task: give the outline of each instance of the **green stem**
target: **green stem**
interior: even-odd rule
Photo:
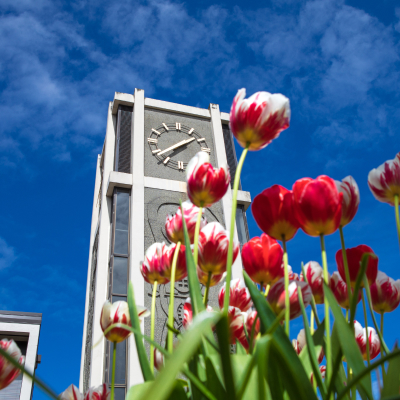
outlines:
[[[194,249],[193,254],[196,267],[197,267],[198,259],[198,244],[200,228],[201,220],[203,211],[203,207],[201,206],[200,205],[198,215],[195,228],[194,243]]]
[[[212,272],[208,272],[208,276],[207,283],[204,295],[203,300],[204,305],[207,307],[209,291],[211,279]]]
[[[344,264],[346,282],[348,294],[348,298],[349,304],[351,304],[352,292],[351,287],[350,276],[349,272],[347,256],[342,226],[339,227],[340,236],[342,251],[343,264]]]
[[[366,341],[366,354],[368,366],[370,363],[370,359],[369,340],[368,326],[367,311],[365,301],[364,291],[362,291],[362,300],[364,317],[365,323]]]
[[[270,284],[267,284],[266,287],[264,294],[265,297],[267,297],[270,289]]]
[[[399,207],[399,195],[395,195],[394,198],[395,215],[396,221],[397,233],[398,235],[399,245],[400,247],[400,224]]]
[[[381,335],[383,338],[383,334],[384,318],[384,313],[382,310],[381,314],[380,325],[380,329]]]
[[[284,272],[285,294],[285,330],[288,337],[290,337],[290,308],[289,285],[289,281],[288,260],[288,256],[287,252],[285,236],[283,234],[282,237],[283,250]]]
[[[171,271],[170,290],[170,297],[168,317],[168,322],[169,326],[174,327],[174,296],[175,282],[176,268],[177,260],[182,242],[178,242],[175,247],[172,265]],[[173,332],[170,330],[168,330],[168,349],[169,353],[173,353]]]
[[[314,314],[313,310],[311,310],[310,321],[310,331],[313,336],[314,333]]]
[[[155,331],[155,317],[156,303],[156,299],[157,281],[155,281],[153,285],[152,301],[151,310],[151,333],[150,337],[152,341],[154,341]],[[150,348],[150,367],[152,372],[154,373],[154,347],[151,343]]]
[[[250,143],[248,143],[242,153],[237,167],[234,181],[233,192],[232,205],[230,233],[230,237],[228,250],[227,261],[227,269],[226,282],[224,303],[224,307],[223,311],[226,316],[228,315],[229,302],[230,292],[230,283],[232,276],[233,247],[233,240],[235,228],[235,224],[237,204],[237,195],[240,181],[240,177],[243,164],[249,149]]]
[[[332,372],[332,353],[330,331],[330,311],[328,301],[324,295],[325,322],[326,340],[326,381],[329,382],[331,378]],[[323,268],[324,276],[324,280],[327,285],[329,285],[329,277],[327,263],[327,259],[324,240],[324,235],[322,234],[320,235],[321,251]]]
[[[111,391],[111,400],[114,400],[114,394],[115,378],[116,360],[116,354],[117,342],[113,342],[113,355],[112,368],[112,372]]]

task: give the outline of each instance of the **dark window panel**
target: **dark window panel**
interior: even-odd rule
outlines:
[[[126,381],[126,340],[117,344],[116,353],[116,361],[115,380],[115,384],[125,385]],[[109,352],[110,350],[109,365],[109,381],[111,384],[112,373],[113,351],[113,345],[114,344],[110,343],[110,347]]]
[[[128,255],[128,231],[126,230],[121,230],[115,229],[115,233],[114,252],[115,254],[126,255]]]
[[[123,230],[128,230],[129,228],[129,197],[130,197],[129,193],[125,192],[120,192],[118,191],[116,195],[117,197],[117,201],[116,206],[117,204],[116,217],[116,229]]]
[[[118,257],[114,257],[113,273],[112,282],[112,293],[119,294],[127,294],[128,270],[128,258]]]
[[[112,303],[114,303],[118,301],[125,301],[125,302],[127,301],[127,297],[125,296],[117,296],[113,295],[112,298]]]
[[[115,170],[121,172],[130,173],[131,155],[131,134],[132,114],[133,108],[126,106],[119,106],[118,113],[117,129],[116,146],[116,155]]]
[[[236,223],[238,234],[238,238],[241,246],[243,246],[249,239],[248,229],[247,224],[246,217],[243,205],[237,205],[236,218]]]
[[[125,400],[125,388],[123,387],[115,387],[114,390],[114,396],[115,400]],[[111,391],[111,388],[110,389]]]
[[[227,160],[231,176],[231,188],[233,188],[234,179],[236,171],[237,165],[237,159],[234,144],[233,136],[231,132],[228,124],[222,124],[223,134],[224,139],[227,158]],[[239,188],[241,191],[241,184],[239,181]]]

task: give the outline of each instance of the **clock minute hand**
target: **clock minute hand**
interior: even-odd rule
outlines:
[[[173,150],[184,145],[189,143],[196,139],[194,138],[189,138],[191,139],[184,140],[173,145],[162,151],[157,154],[160,155],[161,155],[171,150]]]

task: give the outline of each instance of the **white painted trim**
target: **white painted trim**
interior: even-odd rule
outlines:
[[[130,223],[129,270],[129,279],[134,285],[135,300],[137,305],[144,305],[144,283],[139,266],[144,254],[144,150],[144,110],[145,104],[144,91],[140,89],[135,89],[135,105],[133,111],[133,119],[131,137],[131,157],[132,185],[130,209],[131,211]],[[133,335],[128,338],[127,387],[143,382],[143,378],[139,362]],[[142,332],[144,332],[144,325],[142,322]]]
[[[210,113],[208,109],[204,109],[190,106],[183,105],[175,103],[169,102],[149,98],[145,98],[145,107],[150,108],[163,110],[189,115],[206,118],[210,119]]]
[[[229,123],[230,119],[230,114],[228,113],[222,112],[220,113],[221,119],[221,121],[224,123]]]
[[[132,174],[124,173],[115,171],[111,171],[109,177],[107,185],[107,196],[112,198],[114,187],[126,188],[130,189],[132,186]]]
[[[37,356],[40,331],[40,325],[35,324],[33,324],[0,323],[0,333],[12,333],[25,334],[29,336],[26,355],[25,362],[25,367],[31,372],[35,371],[36,360]],[[32,388],[33,384],[31,380],[27,375],[23,375],[20,396],[20,400],[30,400],[31,398]]]
[[[119,105],[133,106],[134,102],[134,97],[132,94],[128,94],[119,92],[115,92],[114,97],[114,99],[112,109],[112,114],[115,115],[117,114]]]

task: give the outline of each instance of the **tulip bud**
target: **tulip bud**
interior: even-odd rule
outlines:
[[[59,399],[62,400],[83,400],[84,398],[83,394],[79,392],[79,390],[75,385],[71,384],[64,392],[59,395]]]
[[[227,258],[229,243],[229,232],[224,229],[220,223],[216,222],[211,222],[204,227],[200,232],[199,236],[198,251],[198,265],[201,270],[206,273],[210,272],[215,275],[220,275],[226,271]],[[233,248],[233,259],[232,263],[234,262],[239,252],[239,243],[234,239]]]
[[[289,285],[288,289],[289,291],[290,313],[290,319],[294,319],[298,317],[301,313],[301,309],[300,304],[298,298],[298,289],[300,288],[302,294],[304,306],[306,307],[311,303],[312,293],[310,287],[306,282],[294,281],[289,281]],[[277,316],[281,311],[285,309],[285,287],[284,278],[282,278],[271,287],[267,296],[267,300]]]
[[[354,320],[354,330],[357,343],[360,349],[363,356],[364,360],[367,360],[367,353],[366,346],[367,344],[366,339],[367,341],[366,329],[362,327],[360,323]],[[380,352],[380,344],[379,337],[377,334],[375,329],[371,327],[368,327],[368,338],[369,344],[370,360],[374,359]]]
[[[274,185],[256,196],[252,204],[252,211],[254,218],[261,230],[271,237],[277,240],[281,240],[284,238],[286,241],[292,239],[296,233],[299,227],[299,225],[293,211],[293,200],[292,191],[289,190],[279,185]]]
[[[178,242],[185,243],[184,238],[183,227],[182,212],[180,206],[174,215],[168,214],[166,219],[165,228],[166,234],[168,238],[171,242],[178,243]],[[195,229],[196,223],[198,218],[199,208],[188,200],[182,203],[182,207],[190,241],[192,245],[194,241]],[[202,216],[200,224],[200,229],[204,227],[207,223],[205,216]]]
[[[185,246],[181,245],[178,253],[176,266],[175,277],[175,281],[180,281],[184,279],[187,275],[186,259],[185,250]],[[166,247],[165,251],[165,255],[164,259],[165,265],[163,269],[163,277],[171,280],[172,267],[175,250],[177,245],[174,243],[167,247]]]
[[[361,263],[363,254],[368,253],[374,254],[373,250],[369,246],[365,245],[360,245],[353,248],[346,249],[346,252],[351,286],[354,287],[357,279],[358,273],[361,267]],[[367,278],[370,285],[374,282],[377,276],[378,270],[378,257],[369,256],[368,263],[366,273]],[[346,280],[342,252],[341,248],[336,254],[336,262],[338,267],[338,271],[344,281]],[[361,281],[361,287],[364,287],[363,281]]]
[[[235,279],[230,282],[230,289],[229,306],[237,307],[243,312],[247,311],[252,305],[252,302],[250,294],[246,286],[245,285],[243,280],[239,279]],[[218,300],[220,309],[224,309],[223,308],[225,293],[225,284],[220,290]]]
[[[225,279],[226,273],[225,271],[224,273],[220,274],[212,274],[211,273],[209,286],[212,287],[217,285]],[[203,272],[198,266],[197,269],[197,274],[199,281],[202,285],[206,286],[208,281],[209,273]]]
[[[330,288],[334,295],[339,305],[347,310],[351,309],[348,297],[348,292],[346,282],[343,280],[338,271],[335,271],[332,275],[330,282]],[[359,290],[358,294],[358,298],[357,303],[359,303],[361,299],[361,293]],[[352,293],[355,291],[351,288]]]
[[[110,391],[107,386],[105,382],[103,384],[97,387],[93,387],[88,390],[84,397],[84,400],[110,400],[111,395],[111,391]]]
[[[360,195],[358,186],[356,182],[352,176],[346,176],[341,182],[335,180],[335,182],[338,192],[343,194],[342,207],[342,214],[341,219],[340,226],[344,226],[351,222],[357,212],[359,206],[360,200]]]
[[[400,197],[400,151],[393,160],[388,160],[377,168],[370,171],[368,177],[368,185],[372,193],[377,200],[393,205],[394,205],[394,198],[396,195]]]
[[[390,312],[397,308],[400,302],[400,280],[395,281],[391,278],[381,271],[378,271],[377,277],[374,283],[370,286],[372,305],[373,309],[378,313]]]
[[[319,263],[314,261],[309,261],[304,267],[306,274],[307,281],[310,286],[316,304],[324,304],[324,291],[323,287],[324,279],[324,275],[323,270]],[[304,277],[302,272],[300,275],[300,281],[306,281]]]
[[[162,371],[161,370],[164,366],[165,361],[164,360],[164,354],[160,352],[156,347],[154,350],[154,366],[158,371]]]
[[[20,373],[20,369],[17,368],[6,359],[0,355],[0,390],[5,388],[12,383],[15,379]],[[12,340],[2,339],[0,342],[0,348],[17,361],[20,365],[24,365],[25,361],[25,357],[22,355],[20,350],[16,343]]]
[[[294,212],[299,223],[304,232],[311,236],[316,236],[332,234],[339,228],[342,212],[342,200],[343,194],[338,192],[334,180],[326,176],[320,176],[315,179],[305,178],[296,181],[293,186]]]
[[[244,269],[252,280],[262,285],[272,284],[274,283],[284,276],[284,269],[282,268],[283,256],[283,250],[279,243],[274,239],[263,233],[260,237],[252,238],[249,242],[245,243],[242,249],[242,260]]]
[[[199,207],[209,207],[221,199],[225,195],[230,183],[230,176],[228,168],[225,164],[220,168],[216,169],[209,163],[209,154],[201,151],[196,154],[189,162],[186,169],[187,179],[187,190],[188,196],[192,203]]]
[[[169,282],[165,272],[166,264],[165,260],[167,248],[164,242],[160,243],[154,243],[147,249],[144,262],[141,263],[141,273],[144,278],[148,283],[153,284],[157,281],[158,284],[164,284]]]
[[[241,146],[245,148],[249,145],[249,150],[259,150],[267,146],[271,141],[279,136],[280,132],[289,127],[290,117],[290,108],[289,99],[281,94],[273,94],[266,92],[257,92],[247,99],[245,99],[246,93],[246,89],[240,89],[237,93],[233,101],[230,113],[230,128],[233,134]]]
[[[297,354],[300,355],[301,351],[302,351],[306,344],[306,340],[305,331],[304,329],[301,329],[297,337],[297,340],[293,338],[292,343],[294,348]],[[318,355],[317,359],[319,364],[321,363],[324,357],[324,353],[322,348],[320,352]]]

